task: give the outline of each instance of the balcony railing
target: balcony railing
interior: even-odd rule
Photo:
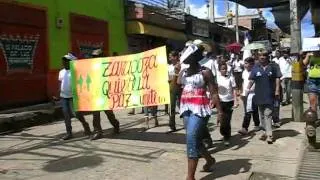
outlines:
[[[151,7],[154,12],[155,10],[155,13],[165,14],[163,15],[169,16],[173,18],[180,19],[184,20],[185,11],[184,13],[185,4],[185,0],[127,0],[129,1],[145,5]]]

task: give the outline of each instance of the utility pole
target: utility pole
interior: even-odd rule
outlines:
[[[304,87],[303,78],[303,67],[302,63],[300,59],[296,59],[299,60],[295,62],[292,67],[292,106],[293,120],[297,122],[298,122],[302,121],[303,109],[303,85]],[[301,23],[298,15],[299,1],[300,0],[290,0],[290,17],[291,25],[290,23],[291,35],[291,54],[296,56],[297,58],[301,48]]]
[[[226,14],[225,12],[226,23],[225,23],[227,27],[229,24],[228,19],[229,5],[228,0],[225,0],[225,4]]]
[[[234,3],[236,4],[236,10],[235,8],[236,14],[235,16],[236,20],[236,28],[235,26],[236,32],[236,42],[239,43],[239,18],[238,20],[239,14],[239,10],[238,12],[239,7],[238,3]]]
[[[213,23],[215,22],[215,16],[214,12],[215,14],[214,9],[214,0],[209,0],[209,11],[210,17],[209,15],[210,19],[210,22]]]

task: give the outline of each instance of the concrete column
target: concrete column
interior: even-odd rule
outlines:
[[[290,24],[291,32],[291,54],[296,54],[297,56],[301,49],[301,23],[298,15],[299,1],[300,0],[290,0],[290,14],[291,26]],[[292,80],[292,104],[293,120],[297,122],[298,122],[302,121],[303,109],[303,81],[302,81],[298,78],[293,77]],[[302,66],[301,62],[296,62],[298,63],[294,64],[293,71],[295,73],[297,73],[298,69],[303,69]]]

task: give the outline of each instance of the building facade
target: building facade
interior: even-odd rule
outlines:
[[[127,39],[125,31],[124,14],[124,1],[104,0],[105,1],[95,0],[88,1],[68,0],[57,0],[53,1],[33,0],[23,0],[9,1],[0,1],[0,85],[1,89],[0,94],[0,108],[31,104],[48,101],[53,95],[57,95],[58,89],[58,73],[61,68],[61,57],[68,52],[71,51],[80,58],[86,58],[93,49],[102,48],[107,56],[113,52],[127,53]]]
[[[136,53],[147,50],[157,47],[162,46],[167,46],[167,50],[177,50],[182,48],[184,43],[187,39],[185,33],[185,24],[183,16],[178,16],[178,14],[170,11],[168,8],[155,4],[151,4],[143,3],[143,0],[139,3],[132,1],[127,1],[126,6],[126,30],[128,38],[128,48],[131,53]]]

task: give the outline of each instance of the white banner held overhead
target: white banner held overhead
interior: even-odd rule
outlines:
[[[320,49],[320,38],[304,38],[303,40],[302,49],[304,52],[311,51],[319,51]]]

